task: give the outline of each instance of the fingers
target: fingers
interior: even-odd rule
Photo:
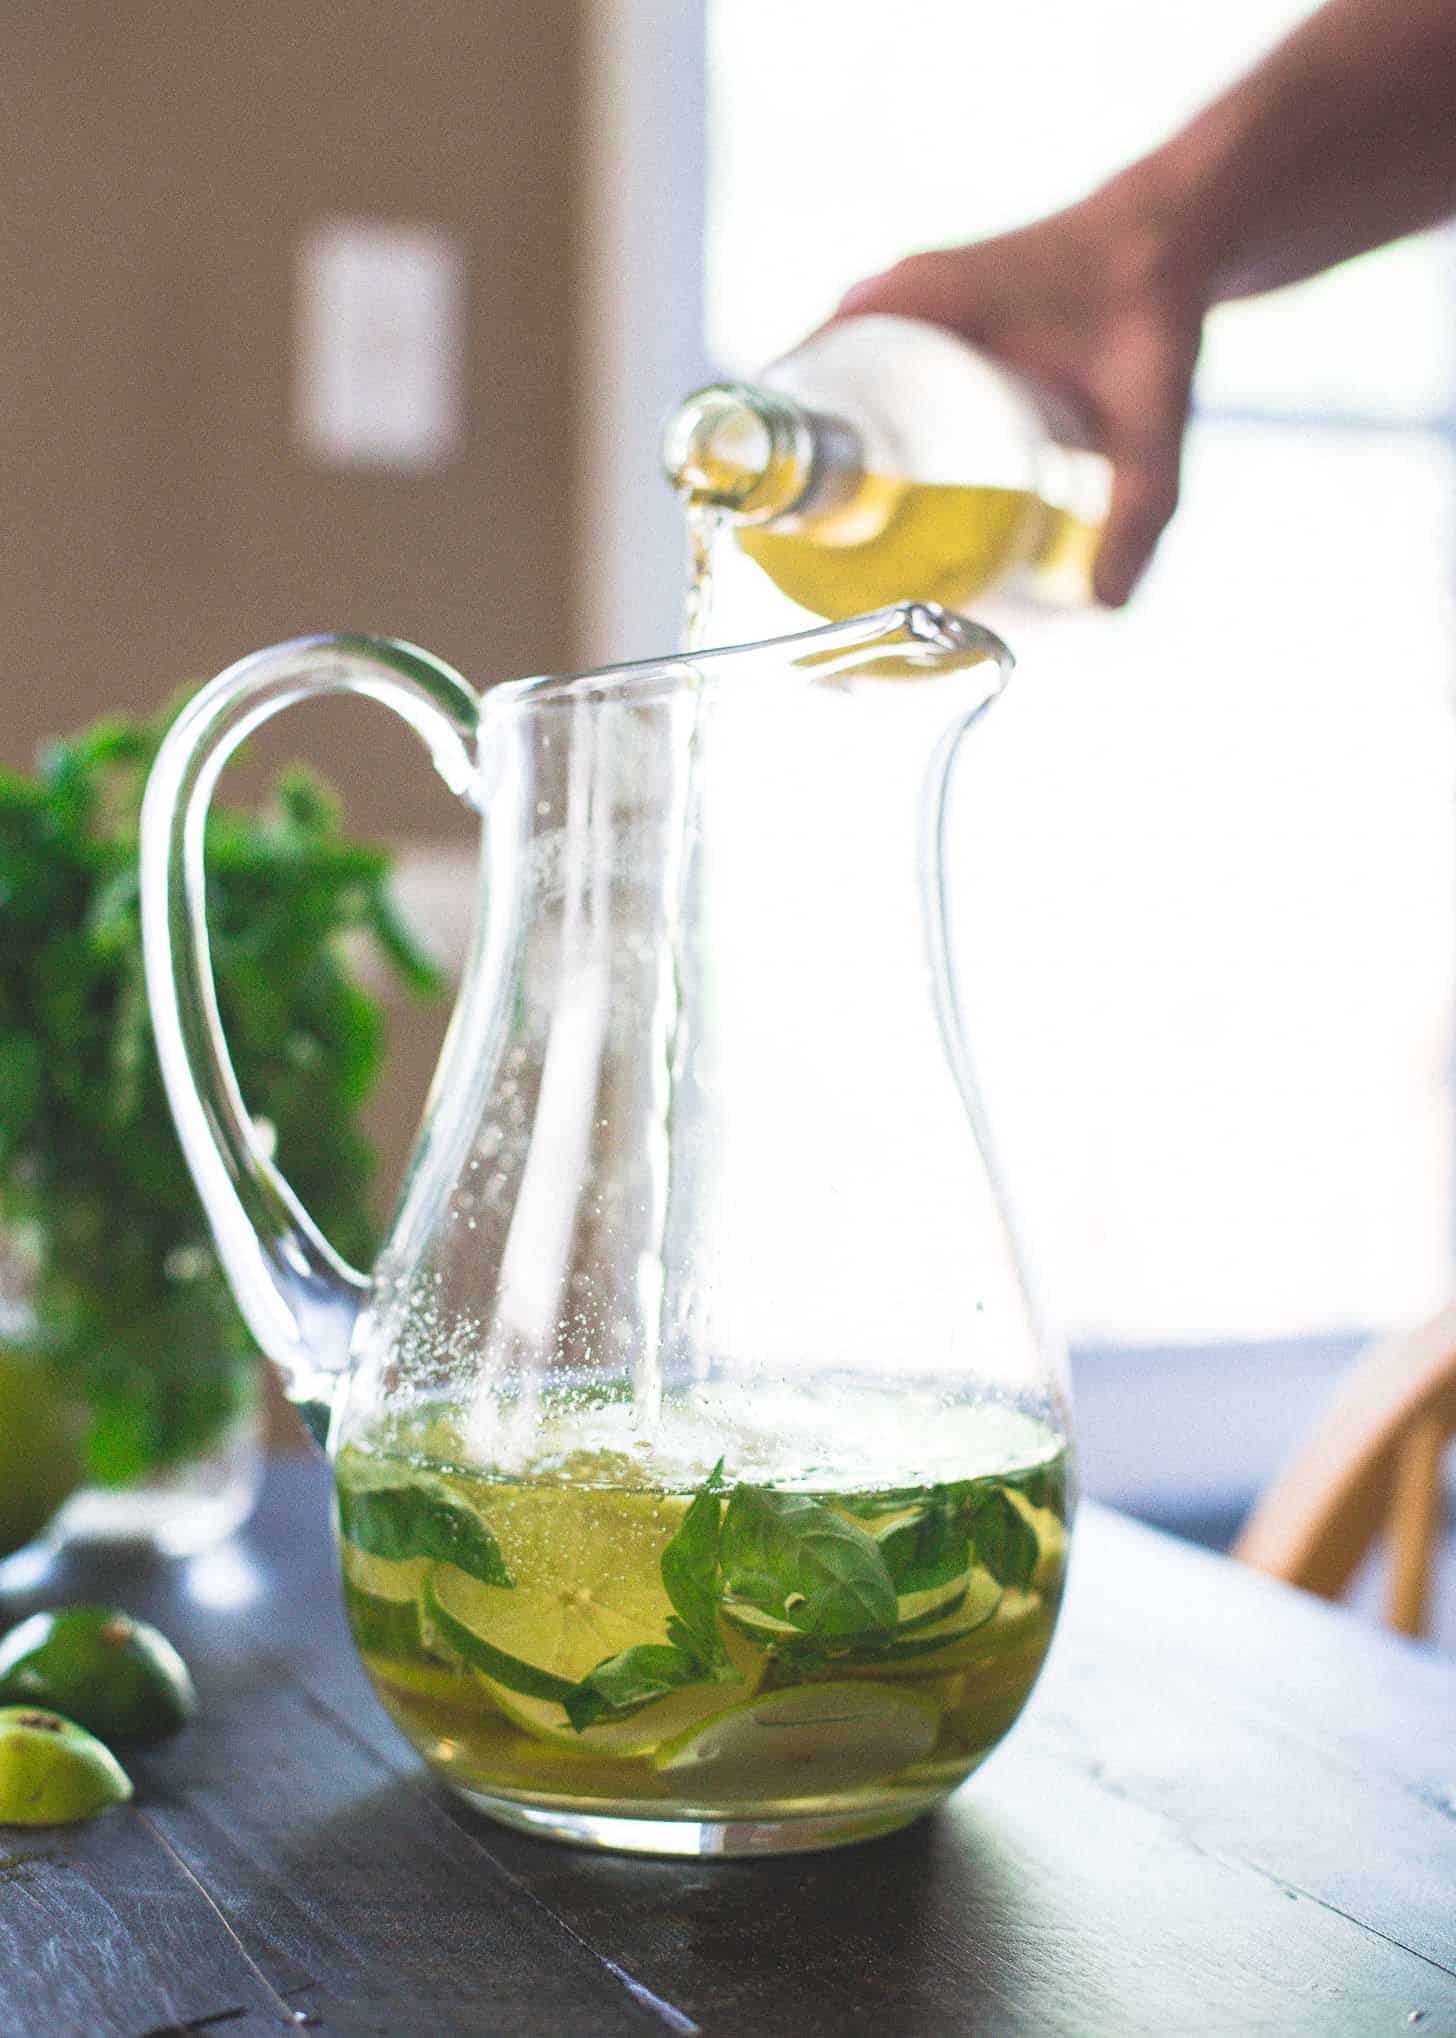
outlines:
[[[847,291],[835,316],[885,313],[921,319],[949,328],[1039,386],[1057,391],[1087,419],[1091,439],[1114,469],[1109,514],[1092,575],[1097,600],[1113,608],[1127,602],[1177,504],[1182,444],[1201,329],[1199,307],[1117,289],[1082,246],[1082,236],[1053,221],[990,241],[912,256]]]
[[[976,293],[974,279],[968,273],[970,249],[940,251],[910,256],[879,275],[862,280],[845,293],[836,311],[836,317],[881,313],[921,319],[968,333]]]
[[[1197,335],[1174,334],[1165,327],[1142,335],[1138,343],[1114,349],[1115,392],[1102,404],[1102,449],[1112,462],[1113,478],[1108,517],[1093,569],[1094,592],[1100,603],[1114,608],[1125,604],[1140,579],[1179,501],[1181,457],[1197,351]]]
[[[1158,540],[1179,502],[1178,451],[1176,441],[1157,464],[1123,465],[1115,466],[1109,514],[1093,568],[1093,587],[1097,600],[1107,607],[1120,607],[1128,600],[1152,556]]]

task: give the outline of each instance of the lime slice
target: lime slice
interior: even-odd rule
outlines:
[[[490,1586],[446,1563],[436,1564],[430,1578],[431,1592],[442,1611],[488,1647],[573,1685],[605,1659],[638,1644],[662,1642],[673,1609],[660,1577],[660,1554],[679,1522],[687,1502],[670,1496],[551,1486],[501,1488],[487,1518],[516,1585]],[[424,1601],[425,1627],[429,1626],[429,1597]]]
[[[569,1726],[560,1705],[519,1694],[481,1673],[478,1679],[503,1714],[532,1737],[579,1753],[626,1760],[652,1755],[666,1742],[685,1735],[724,1709],[724,1703],[741,1694],[743,1688],[737,1681],[727,1684],[709,1680],[650,1702],[626,1719],[598,1723],[579,1732]]]
[[[356,1647],[366,1654],[398,1660],[418,1658],[423,1651],[419,1609],[415,1601],[384,1598],[364,1592],[346,1581],[344,1595],[345,1609]]]
[[[881,1683],[804,1684],[732,1708],[659,1748],[653,1766],[695,1799],[818,1797],[889,1777],[928,1754],[938,1737],[938,1709],[928,1698]]]
[[[41,1827],[77,1822],[108,1806],[125,1802],[133,1796],[131,1782],[108,1749],[84,1729],[50,1712],[22,1706],[0,1708],[0,1825]]]
[[[446,1563],[436,1564],[421,1591],[421,1622],[424,1636],[468,1663],[493,1704],[519,1729],[562,1748],[626,1759],[646,1754],[722,1709],[726,1689],[712,1680],[651,1702],[627,1719],[599,1723],[579,1733],[570,1725],[560,1698],[601,1662],[639,1644],[662,1643],[673,1608],[660,1579],[660,1554],[679,1524],[688,1501],[677,1496],[540,1486],[499,1489],[489,1523],[516,1584],[510,1588],[491,1586]]]
[[[1006,1594],[979,1566],[950,1586],[900,1600],[902,1625],[885,1637],[881,1651],[859,1664],[851,1652],[835,1662],[836,1673],[871,1679],[910,1677],[922,1678],[959,1665],[973,1648],[973,1637],[994,1623]],[[802,1630],[745,1602],[729,1599],[721,1608],[723,1634],[732,1664],[751,1686],[761,1678],[775,1644],[804,1641]],[[935,1617],[942,1605],[950,1610]]]
[[[364,1663],[377,1687],[406,1699],[422,1699],[458,1710],[475,1706],[475,1680],[470,1672],[458,1666],[453,1667],[437,1659],[372,1650],[364,1653]]]
[[[1061,1579],[1066,1560],[1067,1530],[1062,1521],[1049,1510],[1028,1507],[1026,1511],[1038,1538],[1039,1556],[1031,1584],[1038,1590],[1044,1592],[1054,1589]]]
[[[432,1560],[426,1557],[399,1560],[377,1557],[348,1542],[340,1544],[343,1573],[350,1584],[373,1599],[400,1602],[416,1602]]]
[[[107,1740],[153,1741],[177,1732],[196,1710],[196,1694],[186,1666],[173,1645],[155,1628],[119,1610],[102,1606],[74,1606],[38,1613],[15,1628],[0,1643],[0,1702],[50,1709]]]
[[[897,1603],[899,1624],[915,1623],[929,1626],[941,1612],[949,1613],[969,1603],[972,1610],[967,1619],[979,1618],[981,1611],[994,1611],[995,1584],[986,1572],[977,1567],[944,1584],[918,1592],[900,1595]],[[987,1605],[985,1589],[988,1584],[991,1588],[991,1603]]]
[[[628,1759],[651,1753],[666,1739],[679,1735],[723,1708],[725,1687],[713,1679],[652,1701],[625,1719],[598,1723],[579,1732],[570,1725],[562,1700],[579,1679],[561,1674],[560,1664],[584,1663],[583,1675],[615,1651],[601,1649],[597,1622],[588,1622],[591,1650],[577,1633],[553,1611],[544,1664],[501,1647],[502,1632],[514,1639],[525,1631],[527,1645],[540,1649],[542,1633],[493,1618],[497,1610],[480,1595],[501,1596],[498,1589],[487,1587],[448,1566],[440,1565],[426,1585],[421,1610],[425,1631],[469,1664],[481,1688],[509,1721],[533,1737],[576,1752]]]
[[[419,1599],[432,1560],[425,1558],[398,1560],[378,1557],[344,1541],[339,1545],[345,1584],[345,1606],[357,1648],[396,1660],[418,1657],[423,1644]]]

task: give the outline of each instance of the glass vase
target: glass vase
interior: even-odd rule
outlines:
[[[120,1463],[107,1464],[106,1433],[116,1431],[116,1397],[96,1387],[102,1371],[80,1360],[39,1300],[36,1251],[0,1234],[0,1567],[24,1551],[103,1545],[173,1557],[188,1556],[223,1540],[245,1522],[255,1503],[262,1475],[262,1421],[254,1362],[229,1327],[219,1326],[218,1342],[195,1350],[182,1373],[225,1381],[224,1408],[194,1447],[175,1454],[134,1441]],[[185,1281],[215,1280],[210,1268],[186,1270]],[[188,1310],[191,1323],[206,1322],[210,1303]],[[145,1352],[146,1338],[127,1339]],[[175,1346],[170,1371],[178,1371]]]

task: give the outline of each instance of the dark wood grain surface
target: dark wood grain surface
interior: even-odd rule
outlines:
[[[323,2032],[433,2038],[433,2034],[731,2033],[736,2038],[872,2033],[1261,2034],[1456,2033],[1456,1665],[1096,1508],[1082,1513],[1067,1614],[1033,1708],[1006,1746],[943,1814],[890,1839],[835,1853],[769,1862],[687,1865],[587,1855],[499,1830],[445,1796],[375,1704],[351,1653],[336,1594],[320,1463],[277,1460],[257,1522],[237,1544],[170,1569],[70,1563],[37,1592],[0,1600],[0,1622],[62,1597],[110,1597],[160,1622],[194,1663],[202,1716],[171,1745],[134,1763],[137,1803],[78,1828],[0,1835],[0,2038],[128,2038],[195,2030],[235,2038],[307,2022]]]

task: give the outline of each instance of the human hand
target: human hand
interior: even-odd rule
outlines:
[[[1107,457],[1114,472],[1109,515],[1094,567],[1094,590],[1099,601],[1117,607],[1128,599],[1177,503],[1182,443],[1207,296],[1168,256],[1163,237],[1112,188],[1023,229],[967,246],[912,256],[848,291],[835,316],[885,312],[924,319],[955,331],[994,359],[1060,397],[1076,414],[1088,444]]]

